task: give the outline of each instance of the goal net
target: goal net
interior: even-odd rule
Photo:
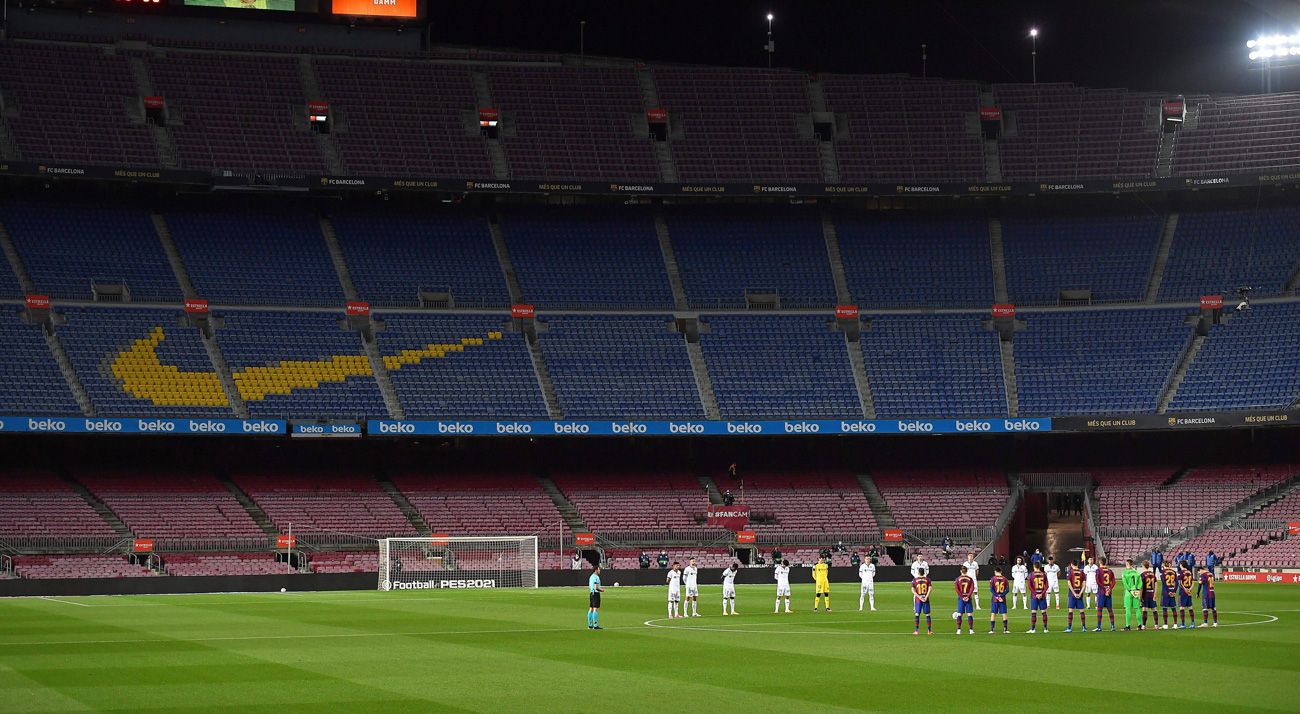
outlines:
[[[461,589],[519,587],[536,588],[538,583],[538,540],[536,536],[458,537],[436,535],[422,538],[387,538],[379,541],[379,590],[401,590],[450,588]]]

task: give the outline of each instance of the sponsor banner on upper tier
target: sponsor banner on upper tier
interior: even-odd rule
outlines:
[[[206,185],[275,187],[326,190],[346,190],[443,191],[457,193],[579,194],[594,195],[707,195],[815,197],[864,196],[949,196],[1066,194],[1193,190],[1247,186],[1300,184],[1300,171],[1283,171],[1260,174],[1114,180],[1005,182],[997,183],[762,184],[718,183],[677,183],[669,184],[641,182],[550,180],[522,181],[429,176],[334,176],[310,175],[255,179],[230,171],[192,171],[155,168],[102,166],[0,161],[0,175],[30,176],[45,179],[123,180]]]
[[[1245,582],[1268,583],[1281,583],[1300,584],[1300,573],[1254,572],[1227,571],[1222,573],[1218,580],[1222,582]]]
[[[54,433],[186,434],[191,435],[285,435],[286,423],[281,420],[134,418],[37,417],[5,416],[0,418],[0,432]]]
[[[290,420],[289,436],[297,438],[349,438],[362,436],[362,428],[360,423],[354,421],[334,420]]]
[[[887,420],[695,421],[416,421],[374,420],[367,422],[367,433],[372,436],[408,436],[431,435],[456,436],[700,436],[896,434],[1025,433],[1049,432],[1053,427],[1052,419],[1010,418],[987,419],[909,419]]]
[[[1082,416],[1058,417],[1053,419],[1053,431],[1119,431],[1142,430],[1178,430],[1293,425],[1300,419],[1300,414],[1282,411],[1261,411],[1255,412],[1191,413],[1169,414],[1143,414],[1108,416]]]

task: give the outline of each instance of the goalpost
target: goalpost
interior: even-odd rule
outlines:
[[[436,534],[430,537],[387,538],[379,540],[379,590],[440,589],[444,588],[463,589],[515,587],[537,588],[538,584],[538,536],[446,536]]]

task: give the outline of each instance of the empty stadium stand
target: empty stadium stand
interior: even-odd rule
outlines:
[[[553,317],[546,320],[547,330],[539,340],[564,413],[569,418],[591,418],[700,419],[704,414],[685,347],[683,335],[670,331],[672,318],[665,316],[575,316]]]
[[[598,531],[650,531],[676,529],[697,529],[703,524],[710,500],[695,478],[683,474],[662,472],[640,473],[603,474],[597,479],[593,473],[568,472],[552,474],[552,480],[578,510],[587,526]]]
[[[286,575],[296,572],[287,562],[277,561],[275,553],[201,553],[197,554],[169,553],[165,556],[165,574],[175,576],[233,576]]]
[[[1196,105],[1196,125],[1181,132],[1174,167],[1176,175],[1182,176],[1263,171],[1289,171],[1300,165],[1300,93],[1278,93],[1253,96],[1201,97],[1188,103]]]
[[[1191,328],[1183,322],[1187,310],[1165,309],[1088,312],[1073,311],[1033,314],[1024,318],[1028,329],[1015,335],[1016,372],[1021,415],[1155,412],[1161,391],[1174,368],[1181,350],[1192,337]]]
[[[1059,303],[1061,290],[1089,290],[1093,302],[1133,302],[1142,300],[1156,254],[1164,217],[1149,211],[1141,213],[1117,213],[1091,212],[1085,215],[1055,214],[1044,215],[1012,214],[1003,218],[1003,237],[1006,253],[1008,295],[1013,303],[1028,305],[1053,305]]]
[[[973,313],[911,316],[881,315],[872,318],[870,328],[861,333],[862,349],[871,383],[877,414],[880,418],[939,416],[1004,416],[1008,411],[997,334],[985,329],[981,322],[982,315]]]
[[[378,482],[364,474],[329,470],[321,468],[308,472],[278,470],[249,471],[235,475],[233,479],[262,509],[276,526],[286,533],[291,528],[297,533],[330,533],[370,537],[417,536],[414,526],[398,508],[389,495],[380,489]]]
[[[192,538],[261,537],[266,535],[231,493],[213,475],[172,471],[155,471],[137,467],[130,470],[95,470],[78,472],[75,477],[116,514],[137,537],[161,540]]]
[[[1004,473],[990,469],[920,469],[894,470],[874,470],[872,477],[898,525],[904,528],[942,527],[953,528],[983,528],[993,526],[1007,501],[1009,490]],[[965,560],[963,553],[952,556],[960,562]]]
[[[760,519],[751,529],[759,533],[784,536],[855,533],[876,534],[879,529],[866,497],[852,474],[836,472],[760,471],[748,473],[743,481],[723,477],[716,480],[720,489],[730,489],[739,496],[739,503],[751,507],[751,520]]]
[[[1297,266],[1295,236],[1300,230],[1300,207],[1260,207],[1189,211],[1181,214],[1159,294],[1161,301],[1197,299],[1201,295],[1223,294],[1228,301],[1239,286],[1252,287],[1256,297],[1283,293],[1288,279]]]
[[[311,566],[312,572],[321,573],[365,573],[378,571],[378,554],[373,552],[324,551],[311,555]]]
[[[547,411],[522,334],[505,329],[505,317],[489,315],[398,314],[383,315],[383,328],[376,337],[392,382],[409,418],[546,418]]]
[[[534,476],[499,473],[441,473],[435,474],[403,472],[390,475],[391,479],[434,532],[456,535],[516,535],[527,534],[560,535],[569,533],[567,524]]]
[[[833,217],[849,291],[860,308],[883,307],[977,307],[984,309],[994,301],[992,264],[988,223],[984,216],[898,213],[877,213],[836,211]]]
[[[833,329],[828,318],[816,316],[758,316],[715,315],[706,317],[708,331],[701,334],[700,343],[722,415],[727,418],[860,418],[862,411],[855,389],[844,336]]]
[[[1169,407],[1171,411],[1230,410],[1257,408],[1284,409],[1300,398],[1300,354],[1293,347],[1300,343],[1300,303],[1260,304],[1247,311],[1238,311],[1225,323],[1212,328],[1209,336],[1192,362]]]
[[[653,215],[646,210],[623,208],[606,211],[596,207],[554,207],[543,209],[514,209],[503,213],[500,222],[524,298],[544,309],[673,307],[673,297],[655,231]]]
[[[123,555],[21,555],[14,557],[14,574],[21,578],[36,579],[67,578],[104,578],[147,577],[156,574],[143,565],[131,564]]]
[[[87,502],[66,483],[52,473],[34,470],[13,471],[7,469],[0,477],[0,539],[28,536],[114,536],[115,531]]]
[[[0,378],[0,413],[23,415],[66,415],[79,414],[81,410],[51,354],[42,333],[42,326],[21,323],[21,309],[7,308],[0,311]]]
[[[38,292],[56,299],[99,300],[95,287],[125,287],[123,297],[135,301],[179,301],[182,295],[156,234],[148,213],[142,209],[97,202],[83,204],[26,198],[10,200],[0,205],[0,220],[7,229]]]

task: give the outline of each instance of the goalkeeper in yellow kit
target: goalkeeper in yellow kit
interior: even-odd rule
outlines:
[[[819,557],[818,563],[813,567],[812,571],[813,579],[815,583],[815,603],[814,612],[818,611],[821,599],[824,595],[826,604],[825,612],[831,612],[830,602],[829,581],[829,568],[825,557]]]

